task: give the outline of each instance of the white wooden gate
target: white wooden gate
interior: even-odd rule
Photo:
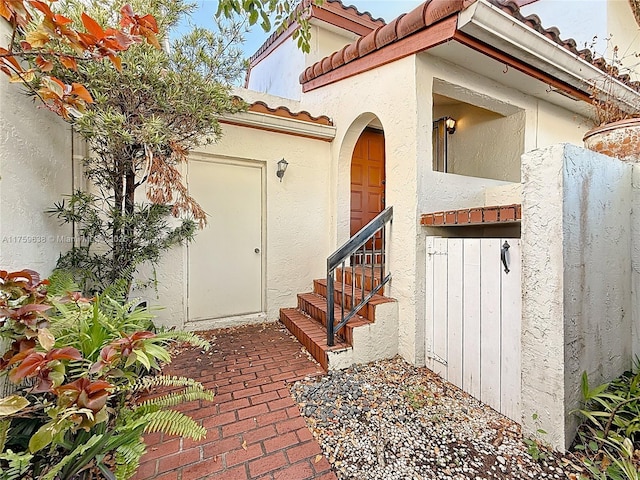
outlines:
[[[517,422],[521,422],[521,361],[520,357],[521,307],[521,272],[520,239],[456,238],[427,237],[426,342],[427,366],[455,385]],[[506,241],[509,247],[505,254],[509,271],[507,274],[501,259],[501,249]]]

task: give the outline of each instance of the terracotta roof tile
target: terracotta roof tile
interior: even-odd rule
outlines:
[[[257,101],[249,105],[248,111],[253,112],[260,113],[303,121],[323,125],[331,126],[334,124],[329,117],[323,115],[318,117],[312,116],[308,111],[291,112],[290,109],[284,106],[279,106],[274,108],[270,107],[264,102],[260,101]]]
[[[395,19],[390,23],[380,28],[376,37],[376,48],[379,49],[390,43],[394,42],[398,37],[397,30],[398,23],[402,16]]]
[[[385,24],[385,20],[382,17],[374,18],[372,14],[368,11],[361,12],[353,5],[346,5],[340,0],[326,0],[326,3],[331,4],[337,4],[347,13],[361,17],[364,17],[365,19],[374,23]]]
[[[300,75],[300,83],[304,84],[343,65],[380,49],[405,37],[413,34],[462,10],[477,0],[427,0],[409,12],[398,17],[387,25],[378,28],[332,55],[330,62],[319,61],[319,66],[313,65]],[[557,27],[544,28],[538,15],[522,15],[519,4],[525,5],[535,0],[488,0],[491,4],[578,56],[604,70],[607,63],[598,59],[593,60],[593,54],[589,49],[578,50],[576,41],[572,39],[563,39]],[[337,57],[345,62],[336,61]],[[626,81],[630,87],[632,82]]]
[[[387,25],[380,26],[368,34],[343,48],[343,53],[344,64],[363,57],[372,52],[380,49],[402,38],[412,34],[449,16],[460,11],[465,4],[465,0],[428,0],[407,14],[403,14]],[[326,63],[323,59],[304,71],[300,76],[300,80],[303,84],[336,68],[332,65],[336,62]]]
[[[325,0],[323,5],[311,8],[311,18],[317,17],[318,9],[333,12],[347,19],[355,20],[370,31],[385,24],[384,18],[374,18],[371,13],[367,11],[361,12],[355,6],[343,4],[341,0]],[[293,16],[286,24],[285,28],[270,35],[267,39],[249,59],[251,65],[265,53],[286,31],[293,23],[294,23]],[[311,0],[304,0],[297,8],[308,8],[311,4]]]

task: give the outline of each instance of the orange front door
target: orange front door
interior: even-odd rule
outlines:
[[[351,167],[351,220],[350,225],[351,237],[385,208],[385,145],[383,132],[371,129],[365,129],[357,142],[353,153]]]

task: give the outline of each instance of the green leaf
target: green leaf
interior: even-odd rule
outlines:
[[[272,27],[271,22],[269,16],[264,10],[260,12],[262,19],[261,27],[262,27],[264,31],[270,31]]]
[[[149,360],[147,356],[143,351],[135,349],[133,349],[132,354],[132,356],[135,355],[136,360],[142,364],[147,370],[151,370],[151,365]]]
[[[254,25],[257,21],[259,17],[259,13],[257,10],[253,10],[249,12],[249,16],[248,21],[249,19],[249,25]]]
[[[165,348],[150,342],[146,342],[144,348],[146,353],[163,362],[171,362],[171,356]]]
[[[25,398],[21,396],[17,395],[11,395],[11,396],[0,399],[0,417],[7,416],[11,415],[23,409],[29,405],[29,401]]]
[[[55,426],[56,422],[49,422],[41,427],[30,439],[29,444],[29,452],[34,453],[44,448],[49,445],[52,441],[57,432]]]

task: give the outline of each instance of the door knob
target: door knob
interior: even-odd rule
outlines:
[[[260,249],[259,248],[255,248],[254,252],[256,253],[260,253]]]

